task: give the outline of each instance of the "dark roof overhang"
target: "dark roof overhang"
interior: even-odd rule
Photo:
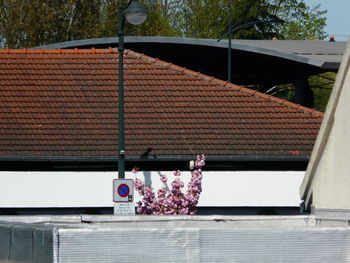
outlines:
[[[4,161],[7,162],[11,161],[46,162],[117,162],[119,157],[107,156],[0,156],[0,161]],[[235,155],[229,156],[211,155],[207,155],[206,158],[207,161],[234,161],[232,162],[241,161],[264,161],[277,162],[281,161],[286,162],[304,161],[307,162],[310,156],[308,155],[253,155]],[[150,155],[148,156],[126,156],[126,161],[188,161],[193,160],[197,157],[194,155]]]

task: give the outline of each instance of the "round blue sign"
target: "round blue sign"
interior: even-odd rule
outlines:
[[[129,192],[130,194],[130,189],[128,185],[124,184],[120,184],[122,185],[119,185],[117,191],[119,196],[124,197],[128,196]]]

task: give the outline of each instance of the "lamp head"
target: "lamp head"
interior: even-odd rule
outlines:
[[[124,15],[126,20],[131,24],[135,25],[139,25],[143,23],[144,23],[147,18],[148,10],[141,5],[141,4],[136,1],[132,1],[130,5],[123,11],[123,15]]]

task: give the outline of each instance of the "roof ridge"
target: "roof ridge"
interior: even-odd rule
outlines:
[[[140,59],[143,59],[148,61],[168,68],[168,69],[172,69],[196,77],[198,77],[204,80],[218,84],[222,86],[232,88],[239,91],[271,101],[289,107],[291,107],[299,111],[310,114],[315,115],[319,117],[323,117],[324,113],[317,110],[305,107],[299,104],[294,103],[271,95],[268,95],[259,91],[250,89],[243,86],[241,86],[210,76],[197,72],[188,69],[184,67],[178,66],[168,62],[139,53],[134,51],[128,50],[127,54],[133,55]]]

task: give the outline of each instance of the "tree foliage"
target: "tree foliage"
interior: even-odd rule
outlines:
[[[326,108],[331,92],[335,82],[336,77],[336,73],[332,72],[326,72],[321,74],[308,77],[309,87],[311,88],[313,95],[314,105],[313,107],[318,110],[324,112]],[[294,101],[295,93],[295,89],[294,84],[285,84],[276,86],[268,91],[268,94],[271,95],[282,98],[289,101]]]
[[[200,38],[216,38],[226,31],[227,25],[227,18],[228,8],[226,0],[188,0],[183,2],[183,12],[184,13],[180,14],[178,23],[182,23],[181,27],[183,35],[187,37]]]
[[[265,21],[272,18],[281,21],[286,21],[283,25],[271,23],[260,23],[243,28],[239,31],[233,32],[233,38],[246,39],[271,39],[273,36],[281,39],[322,39],[326,36],[324,30],[326,23],[326,11],[320,10],[320,6],[309,7],[303,0],[204,0],[184,0],[183,24],[187,25],[182,27],[186,36],[190,37],[213,38],[217,38],[227,31],[227,26],[231,18],[233,28],[243,25],[253,21]]]
[[[127,0],[122,0],[117,3],[113,0],[36,0],[0,0],[0,46],[12,48],[31,47],[51,43],[80,39],[115,36],[117,35],[118,16],[121,10],[127,6]],[[176,35],[176,30],[170,26],[170,19],[171,15],[168,9],[165,9],[167,1],[143,1],[146,7],[150,10],[149,17],[146,23],[140,27],[133,27],[126,24],[125,33],[131,35],[166,35],[164,36]]]
[[[320,6],[310,7],[302,0],[144,0],[140,2],[146,6],[150,12],[146,23],[138,27],[126,25],[126,35],[163,36],[182,36],[202,38],[217,38],[227,31],[228,22],[231,18],[233,28],[252,21],[259,21],[271,18],[278,18],[289,21],[283,25],[278,25],[263,23],[244,28],[234,33],[234,38],[253,39],[270,39],[274,36],[289,39],[321,39],[325,37],[324,27],[326,22],[325,11],[320,10]],[[127,4],[129,0],[0,0],[0,47],[18,48],[23,47],[31,47],[51,43],[79,39],[116,36],[119,13]]]
[[[246,24],[252,21],[264,21],[272,18],[274,19],[281,20],[278,16],[274,11],[274,7],[270,1],[262,0],[238,0],[234,1],[233,18],[233,26],[236,27]],[[245,39],[270,39],[273,37],[280,37],[279,33],[276,29],[275,25],[271,23],[259,23],[261,24],[252,25],[248,27],[241,30],[235,32],[233,36],[234,38]]]
[[[327,72],[318,75],[312,76],[309,79],[309,84],[313,92],[314,96],[314,108],[315,108],[321,111],[325,112],[328,102],[330,96],[334,85],[337,74],[333,72]]]
[[[303,2],[299,2],[295,0],[293,1],[284,1],[286,2],[283,6],[278,12],[280,16],[283,20],[288,21],[286,25],[279,27],[280,33],[286,39],[308,39],[312,40],[317,39],[323,39],[327,37],[326,33],[324,29],[326,25],[326,10],[321,10],[319,5],[314,6],[310,7]]]
[[[48,43],[52,43],[76,39],[82,39],[94,35],[99,35],[100,29],[100,24],[94,22],[99,20],[101,15],[99,11],[101,6],[101,0],[63,0],[59,1],[51,0],[44,1],[40,0],[3,0],[0,11],[2,19],[0,27],[3,43],[8,47],[16,48],[21,47],[29,47]]]

